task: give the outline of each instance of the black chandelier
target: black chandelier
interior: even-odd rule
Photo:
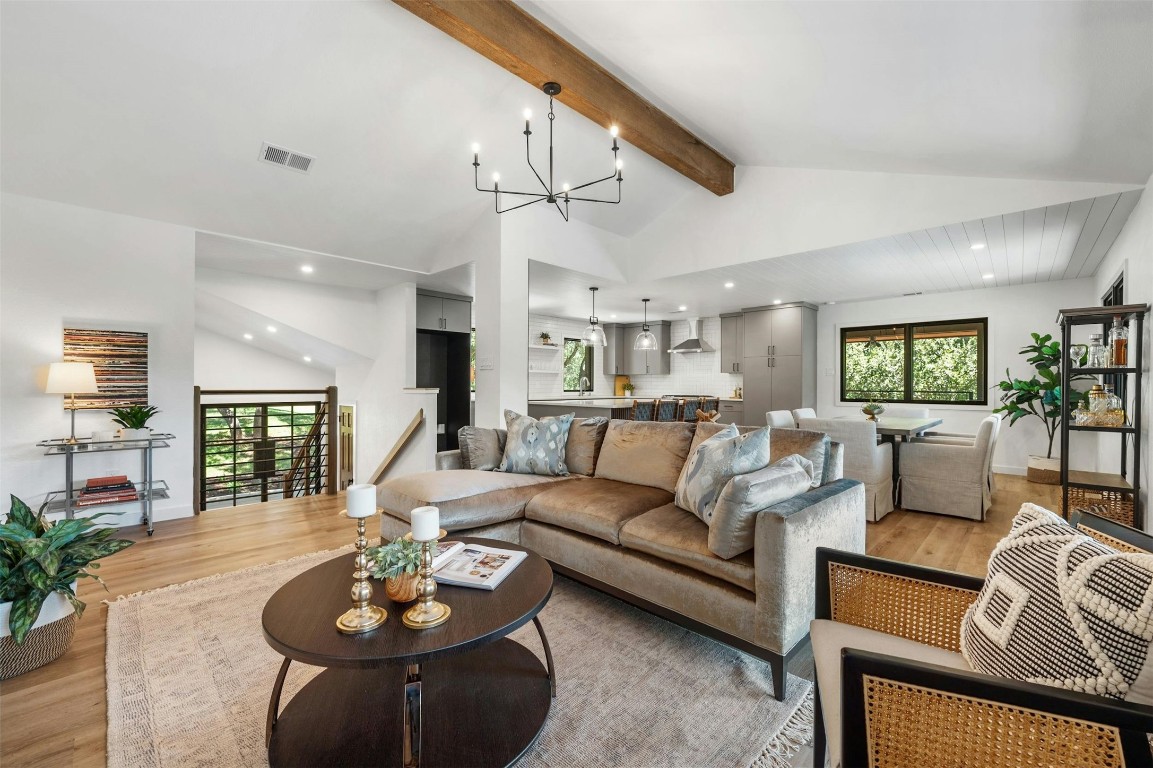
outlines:
[[[525,114],[526,160],[544,191],[522,192],[499,189],[499,173],[493,173],[493,189],[483,189],[479,187],[479,145],[473,144],[474,162],[474,183],[478,191],[494,194],[496,213],[501,214],[542,201],[555,205],[565,220],[569,220],[568,203],[572,201],[617,204],[621,201],[622,162],[618,157],[618,128],[614,124],[610,129],[615,170],[606,177],[573,187],[563,183],[559,194],[555,188],[553,174],[553,123],[554,119],[553,98],[561,92],[561,86],[554,82],[546,82],[542,89],[549,97],[549,163],[547,184],[533,165],[529,148],[532,132],[530,128],[531,110],[525,109]],[[573,192],[616,178],[618,185],[616,201],[573,196]],[[501,194],[534,198],[517,205],[501,209]]]

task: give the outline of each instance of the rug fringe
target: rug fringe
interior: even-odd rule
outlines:
[[[769,742],[760,755],[750,764],[749,768],[790,768],[790,758],[813,739],[814,706],[813,693],[811,688],[801,704],[788,719],[776,737]]]
[[[338,553],[346,550],[350,551],[354,549],[356,545],[351,544],[339,548],[327,550],[320,550],[270,562],[257,564],[235,571],[214,574],[184,582],[177,583],[124,595],[119,595],[114,599],[107,599],[101,600],[102,604],[111,605],[147,595],[181,590],[186,587],[235,575],[243,574],[267,567],[282,565],[328,553]]]

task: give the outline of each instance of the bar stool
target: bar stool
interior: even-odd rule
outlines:
[[[654,420],[660,422],[672,422],[681,421],[685,404],[685,400],[675,400],[661,399],[656,401],[655,416]]]
[[[653,421],[655,413],[657,401],[653,400],[634,400],[630,416],[630,420],[645,421]]]

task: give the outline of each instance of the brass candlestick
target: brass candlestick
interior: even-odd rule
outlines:
[[[406,627],[413,629],[425,629],[441,625],[449,619],[452,611],[450,607],[434,600],[437,590],[437,585],[433,577],[432,560],[432,545],[440,538],[446,537],[446,533],[442,528],[438,533],[437,539],[419,542],[422,546],[420,576],[417,587],[418,602],[402,615],[402,621]]]
[[[349,634],[355,634],[367,632],[383,624],[387,619],[387,614],[384,609],[369,603],[374,590],[368,579],[365,530],[366,518],[357,518],[358,534],[356,545],[355,569],[353,575],[355,580],[351,593],[353,607],[340,616],[336,621],[337,630]]]

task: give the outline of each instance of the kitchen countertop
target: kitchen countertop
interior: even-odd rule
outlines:
[[[527,404],[532,405],[601,408],[617,408],[630,407],[634,398],[594,397],[571,398],[551,400],[547,399],[541,400],[530,400]]]

